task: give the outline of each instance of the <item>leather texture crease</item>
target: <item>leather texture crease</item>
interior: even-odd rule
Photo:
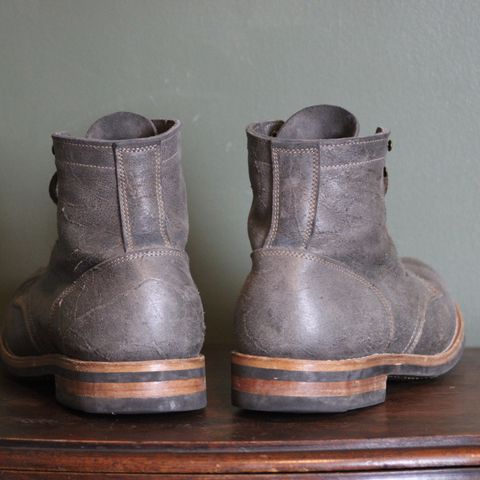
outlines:
[[[323,360],[354,358],[380,353],[409,353],[432,355],[444,351],[453,340],[456,324],[455,306],[442,280],[430,267],[414,259],[400,259],[386,225],[384,170],[390,132],[380,128],[375,135],[357,138],[358,125],[352,114],[338,107],[309,107],[303,119],[301,111],[293,116],[293,124],[276,121],[250,124],[247,128],[249,172],[253,196],[248,222],[249,236],[252,248],[252,269],[243,287],[235,312],[235,338],[237,351],[246,354],[262,356]],[[308,138],[312,132],[335,132],[334,138]],[[310,126],[313,121],[325,125]],[[335,125],[328,129],[330,120]],[[338,131],[344,124],[344,132]]]

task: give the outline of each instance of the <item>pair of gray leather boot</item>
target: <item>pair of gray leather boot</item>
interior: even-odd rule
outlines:
[[[233,404],[253,410],[323,412],[343,411],[383,402],[388,376],[433,377],[448,371],[459,359],[463,346],[463,320],[437,274],[424,264],[412,259],[399,259],[386,229],[384,196],[388,187],[385,166],[389,132],[382,129],[368,137],[359,137],[356,117],[341,108],[326,105],[305,108],[287,120],[251,124],[247,130],[253,201],[248,223],[253,265],[240,296],[235,315],[235,350],[232,355]],[[201,350],[204,337],[203,307],[191,275],[185,249],[188,232],[187,202],[180,155],[180,122],[173,120],[149,120],[133,113],[116,113],[97,120],[82,139],[62,133],[52,135],[57,171],[51,185],[51,196],[58,204],[58,239],[47,268],[23,283],[8,306],[0,344],[0,356],[9,370],[18,375],[55,375],[57,400],[68,406],[89,412],[136,413],[194,410],[206,406],[205,366]]]

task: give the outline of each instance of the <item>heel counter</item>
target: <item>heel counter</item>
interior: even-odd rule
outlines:
[[[52,307],[52,315],[57,326],[58,345],[61,353],[83,360],[110,361],[129,361],[193,357],[199,354],[204,336],[203,310],[199,294],[190,274],[188,259],[184,252],[170,249],[134,252],[102,263],[86,272],[69,289],[65,290]]]
[[[244,285],[235,313],[235,329],[236,347],[240,352],[255,355],[328,360],[333,359],[351,358],[375,353],[385,348],[391,340],[394,333],[393,318],[389,302],[377,288],[362,277],[341,264],[319,256],[295,250],[275,249],[265,249],[254,252],[252,269]]]

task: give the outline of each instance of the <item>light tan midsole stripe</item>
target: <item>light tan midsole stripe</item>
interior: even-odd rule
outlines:
[[[387,375],[381,375],[364,379],[348,381],[322,382],[307,382],[293,381],[267,380],[233,376],[232,379],[232,388],[237,391],[247,393],[259,395],[296,397],[325,397],[348,396],[386,389]]]
[[[0,342],[0,354],[3,360],[9,365],[15,368],[33,368],[51,366],[55,366],[73,371],[95,373],[122,373],[145,372],[157,372],[183,370],[195,369],[204,367],[205,363],[203,354],[193,358],[181,359],[158,360],[146,361],[116,362],[99,362],[75,360],[59,354],[54,354],[34,356],[17,356],[8,351],[2,338]]]
[[[205,377],[198,378],[153,382],[108,383],[82,382],[65,378],[56,375],[56,386],[61,389],[72,395],[84,397],[107,398],[153,398],[179,396],[193,394],[205,391],[206,387]]]
[[[464,336],[464,324],[463,317],[457,305],[456,329],[454,337],[449,347],[444,351],[435,355],[401,354],[376,354],[359,358],[340,360],[306,360],[275,357],[268,357],[248,355],[235,352],[232,353],[232,362],[237,365],[259,368],[292,371],[308,371],[313,372],[336,371],[349,371],[360,370],[372,367],[390,365],[406,365],[430,367],[438,366],[446,363],[453,359],[458,352],[462,345]]]

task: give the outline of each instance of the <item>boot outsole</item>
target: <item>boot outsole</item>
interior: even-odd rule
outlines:
[[[91,413],[124,414],[174,412],[204,409],[207,402],[205,372],[205,361],[203,355],[191,358],[148,361],[114,362],[97,362],[76,360],[59,354],[32,356],[17,356],[10,352],[2,340],[0,344],[0,357],[7,368],[12,374],[25,377],[32,376],[53,375],[55,379],[56,398],[61,403],[69,407]]]
[[[449,347],[441,353],[433,355],[403,354],[377,354],[359,358],[323,361],[267,357],[248,355],[236,352],[232,353],[232,403],[241,408],[251,410],[285,412],[309,412],[313,413],[342,412],[385,402],[388,377],[407,380],[437,377],[452,369],[461,357],[464,344],[464,322],[459,308],[457,306],[456,329],[454,337]]]

